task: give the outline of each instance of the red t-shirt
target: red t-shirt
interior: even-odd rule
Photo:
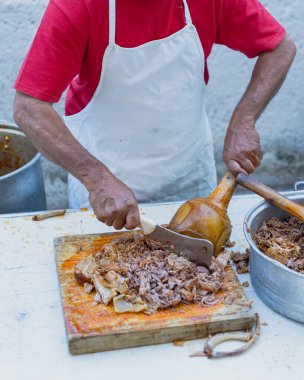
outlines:
[[[53,103],[57,102],[66,88],[70,85],[66,98],[66,114],[70,115],[81,111],[91,99],[99,82],[102,66],[103,55],[108,44],[109,32],[109,0],[51,0],[47,8],[37,33],[16,81],[15,89],[38,99]],[[206,62],[214,43],[226,45],[230,48],[241,52],[252,58],[277,46],[285,35],[285,30],[265,9],[257,0],[187,0],[193,22],[197,29],[205,54]],[[150,41],[164,38],[180,30],[185,24],[183,0],[116,0],[116,44],[125,47],[134,47]],[[208,82],[208,72],[206,68],[204,81]]]

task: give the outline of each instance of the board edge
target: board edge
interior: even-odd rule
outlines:
[[[187,341],[205,338],[212,334],[233,331],[243,330],[252,328],[255,322],[255,315],[252,309],[248,311],[247,316],[231,316],[224,325],[222,321],[212,321],[207,326],[204,324],[191,324],[184,326],[182,330],[180,326],[169,327],[165,329],[154,329],[143,331],[128,332],[124,333],[92,336],[88,337],[78,337],[72,336],[68,337],[68,342],[69,352],[73,355],[78,355],[99,352],[103,352],[135,347],[171,343],[175,341]]]

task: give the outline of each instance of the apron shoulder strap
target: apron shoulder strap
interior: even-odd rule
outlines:
[[[116,23],[116,1],[114,0],[109,0],[109,43],[110,45],[115,44]]]
[[[184,5],[185,15],[186,24],[188,25],[192,25],[192,20],[189,8],[186,0],[183,0]]]

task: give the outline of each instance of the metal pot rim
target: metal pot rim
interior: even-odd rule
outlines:
[[[304,274],[299,273],[294,271],[282,264],[276,260],[272,259],[264,254],[255,244],[249,231],[248,230],[251,221],[252,215],[258,211],[260,211],[264,208],[271,205],[267,201],[262,201],[257,204],[251,207],[247,213],[244,220],[243,225],[243,231],[246,239],[249,244],[261,258],[280,269],[290,273],[292,275],[300,278],[304,278]],[[304,192],[299,192],[296,194],[292,194],[290,198],[297,198],[298,195],[302,195],[304,199]]]
[[[20,173],[25,170],[30,166],[34,164],[41,158],[41,155],[38,151],[33,158],[28,162],[24,165],[17,169],[2,176],[0,176],[0,180],[6,180]],[[13,124],[8,123],[2,120],[0,120],[0,132],[2,128],[3,129],[7,129],[10,130],[14,133],[26,137],[26,136],[22,130],[15,125]]]

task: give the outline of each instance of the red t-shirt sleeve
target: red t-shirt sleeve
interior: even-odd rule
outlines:
[[[285,30],[263,6],[256,0],[216,0],[218,9],[217,30],[215,43],[224,45],[232,49],[243,53],[250,58],[260,55],[262,52],[274,49],[281,41],[285,34]]]
[[[62,94],[72,80],[78,74],[86,50],[87,40],[89,33],[89,15],[82,1],[76,0],[69,0],[72,11],[67,16],[56,0],[51,0],[47,8],[33,42],[22,66],[14,86],[16,90],[44,101],[53,103],[58,102]]]

